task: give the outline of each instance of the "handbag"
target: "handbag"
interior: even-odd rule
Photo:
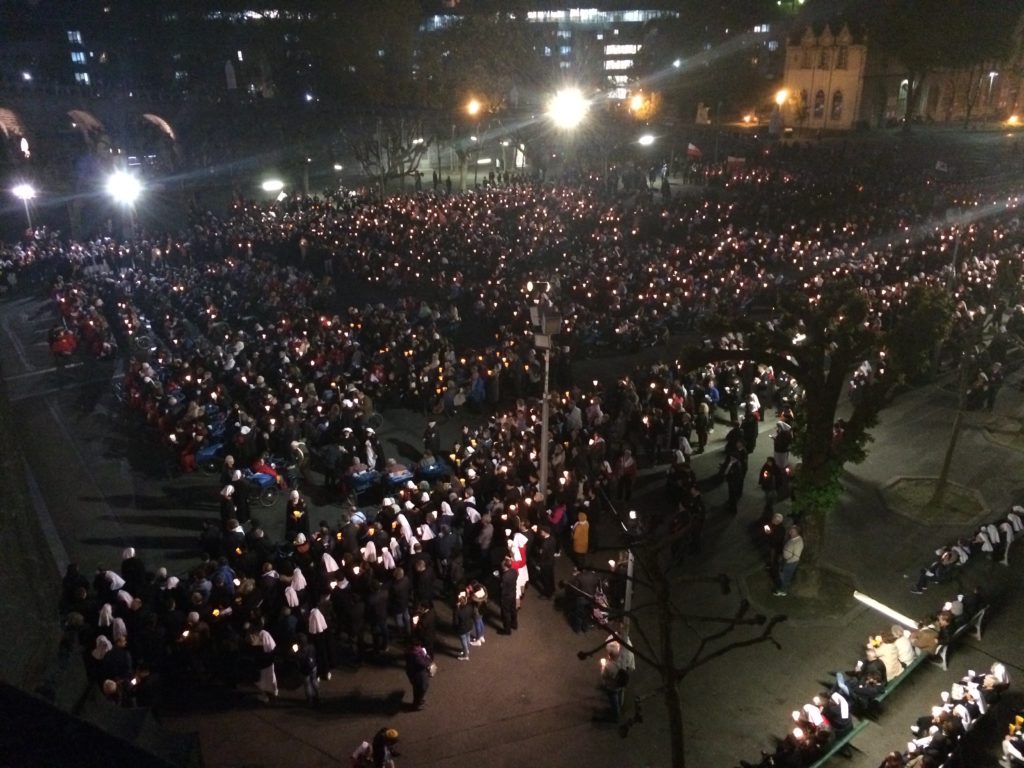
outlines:
[[[428,674],[431,678],[435,677],[438,671],[438,666],[436,662],[431,662],[428,668]]]

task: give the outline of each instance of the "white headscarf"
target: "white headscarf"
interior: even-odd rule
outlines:
[[[99,613],[98,626],[103,627],[107,627],[112,626],[113,620],[112,604],[106,603],[101,608]]]
[[[325,552],[322,556],[322,561],[326,571],[329,574],[338,571],[340,569],[336,561],[331,554]]]
[[[273,638],[267,630],[263,629],[258,634],[258,638],[263,651],[267,653],[273,652],[276,648],[276,643]]]
[[[122,555],[122,560],[127,560],[135,557],[136,555],[134,548],[128,547],[123,550]]]
[[[125,586],[126,582],[120,575],[113,571],[107,570],[104,575],[106,580],[108,583],[111,590],[116,591],[121,589]]]
[[[413,531],[409,522],[404,513],[399,513],[397,517],[397,521],[401,530],[401,535],[410,547],[414,539]]]
[[[291,587],[298,593],[307,588],[307,582],[301,568],[297,567],[293,570]]]
[[[112,626],[112,632],[114,640],[125,639],[127,638],[127,630],[123,619],[119,618],[114,618]]]
[[[113,644],[111,642],[106,636],[101,635],[96,638],[95,647],[91,653],[93,658],[98,661],[102,661],[108,652],[113,649]]]
[[[362,557],[366,564],[373,565],[378,562],[378,555],[376,546],[374,542],[370,539],[362,549]]]
[[[290,608],[294,608],[298,606],[299,602],[297,594],[293,586],[289,585],[284,589],[284,594],[286,605]]]
[[[325,632],[327,629],[327,625],[323,615],[319,608],[313,608],[310,612],[308,622],[308,630],[310,634],[319,634]]]
[[[401,548],[399,542],[397,538],[392,538],[389,543],[389,550],[392,557],[396,559],[400,557],[401,552]]]
[[[389,571],[393,570],[396,566],[395,560],[389,549],[385,549],[381,552],[380,561],[385,570]]]
[[[121,602],[124,603],[127,607],[131,607],[134,597],[122,589],[117,592],[116,598]]]

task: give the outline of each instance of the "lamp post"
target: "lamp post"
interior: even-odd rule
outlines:
[[[106,191],[113,201],[122,208],[122,237],[126,237],[128,226],[134,227],[134,206],[142,192],[142,185],[138,177],[121,170],[113,173],[106,182]]]
[[[27,228],[32,230],[32,223],[29,205],[29,201],[36,197],[36,190],[31,184],[25,183],[20,183],[11,190],[15,196],[22,200],[24,207],[27,223]]]
[[[538,306],[530,306],[531,322],[535,330],[534,339],[535,347],[544,351],[544,369],[541,431],[539,486],[546,506],[548,493],[549,455],[550,377],[550,362],[553,337],[559,333],[562,319],[561,315],[553,312],[548,307]]]

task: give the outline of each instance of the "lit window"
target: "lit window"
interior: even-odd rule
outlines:
[[[559,63],[560,69],[567,70],[571,68],[572,64],[572,62],[566,61],[560,61]]]
[[[604,70],[624,70],[632,68],[634,61],[631,59],[613,59],[604,61]]]
[[[75,82],[85,85],[90,85],[90,78],[88,73],[82,72],[75,72]]]
[[[637,44],[611,44],[604,46],[605,56],[620,55],[635,55],[641,49],[641,45]]]
[[[69,30],[67,33],[67,37],[69,42],[75,44],[82,44],[82,37],[80,31],[76,31]]]
[[[564,57],[570,56],[572,52],[572,47],[568,45],[564,45],[559,47],[560,55]]]
[[[552,48],[549,46],[544,46],[544,57],[548,57],[552,56]]]
[[[599,41],[603,41],[604,37],[604,33],[597,33],[596,36],[596,40]]]
[[[188,72],[181,70],[177,70],[174,74],[175,81],[181,82],[187,80],[188,76]]]
[[[628,85],[629,81],[629,76],[625,75],[613,75],[609,77],[609,80],[618,86],[623,86]]]
[[[565,39],[572,39],[572,30],[565,30],[559,29],[561,30],[557,30],[556,35],[558,38]]]
[[[826,98],[823,90],[818,90],[815,95],[813,109],[813,117],[817,119],[823,118]]]
[[[778,50],[779,44],[777,40],[772,40],[767,42],[767,48],[770,52],[774,52]]]
[[[848,48],[845,46],[840,46],[837,53],[836,69],[847,69],[848,65]]]
[[[84,51],[74,51],[70,53],[71,61],[76,64],[84,64],[86,61],[86,57]]]
[[[244,61],[243,53],[240,49],[237,52],[237,59],[240,63]]]

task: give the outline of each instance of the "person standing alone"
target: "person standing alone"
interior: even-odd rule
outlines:
[[[804,550],[804,542],[799,527],[794,525],[788,529],[786,540],[783,546],[779,576],[779,587],[773,594],[777,596],[786,596],[791,584]]]

